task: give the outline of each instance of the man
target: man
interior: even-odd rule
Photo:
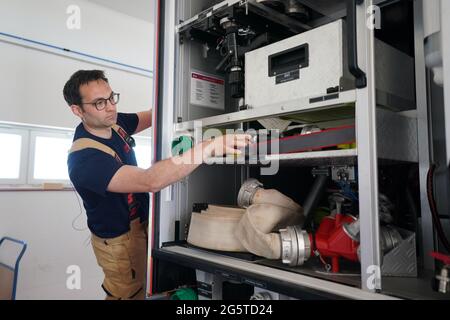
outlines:
[[[144,299],[147,249],[147,233],[149,192],[157,192],[189,175],[202,163],[194,163],[195,154],[200,154],[202,160],[214,156],[240,153],[239,149],[248,145],[251,137],[247,135],[231,135],[203,142],[181,156],[159,162],[145,170],[137,167],[135,155],[133,149],[134,141],[131,136],[151,127],[151,110],[134,114],[116,113],[120,95],[112,90],[104,72],[96,70],[86,71],[81,70],[75,73],[66,84],[63,91],[65,99],[74,114],[83,122],[77,127],[72,148],[68,158],[69,176],[75,188],[82,198],[87,215],[89,228],[92,234],[92,245],[99,265],[103,270],[105,277],[102,286],[107,295],[106,299]]]

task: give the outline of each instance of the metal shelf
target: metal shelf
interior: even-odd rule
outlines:
[[[217,12],[222,9],[229,7],[241,2],[241,0],[225,0],[214,6],[209,8],[189,19],[183,22],[175,27],[176,32],[181,32],[185,31],[194,24],[202,21],[207,18],[208,18],[213,15],[212,14]]]
[[[282,103],[255,108],[211,117],[203,118],[187,122],[179,123],[175,125],[175,132],[183,132],[190,131],[201,128],[216,127],[245,122],[253,121],[258,119],[271,118],[309,111],[316,111],[321,109],[334,108],[356,103],[356,90],[350,90],[339,93],[339,97],[336,99],[327,101],[311,102],[311,98],[304,98],[296,100],[292,100]]]
[[[357,149],[350,149],[346,150],[341,150],[319,151],[314,152],[298,153],[278,155],[269,155],[264,158],[264,161],[278,161],[286,165],[304,166],[313,165],[352,165],[357,164]]]
[[[222,165],[244,165],[255,166],[268,165],[269,163],[278,162],[282,165],[293,166],[309,166],[342,165],[355,165],[357,162],[357,149],[348,149],[346,150],[338,150],[320,151],[297,153],[274,155],[268,155],[264,156],[260,159],[253,158],[247,159],[243,157],[211,158],[208,162],[209,164]]]
[[[376,114],[377,122],[377,158],[384,164],[389,164],[402,162],[413,163],[417,163],[419,157],[417,149],[417,119],[413,116],[407,116],[381,109],[379,109]],[[234,157],[224,158],[214,158],[209,160],[214,164],[263,165],[275,161],[279,161],[281,165],[307,166],[311,165],[315,166],[319,165],[356,165],[358,161],[358,149],[343,150],[333,150],[306,152],[276,155],[268,155],[260,157],[259,161],[255,158]],[[213,127],[232,123],[249,121],[262,118],[261,112],[254,113],[252,109],[236,113],[202,119],[197,122],[187,122],[176,125],[178,133],[185,132],[196,125],[199,129],[204,128],[209,126]]]
[[[366,292],[358,288],[311,277],[296,273],[272,268],[247,261],[201,250],[188,248],[177,245],[173,245],[152,251],[156,259],[174,262],[184,265],[188,267],[226,276],[234,280],[239,280],[245,283],[259,284],[263,288],[270,289],[281,292],[304,299],[310,298],[314,299],[333,298],[365,300],[397,300],[396,298],[380,294],[374,293]]]
[[[416,278],[390,277],[384,277],[385,285],[381,293],[369,293],[359,289],[360,279],[357,275],[359,269],[348,268],[349,274],[334,275],[325,273],[321,274],[317,272],[318,266],[313,264],[302,267],[289,267],[281,264],[277,261],[264,260],[246,260],[236,257],[229,256],[203,249],[191,248],[181,244],[174,244],[152,251],[156,259],[173,262],[192,268],[219,275],[223,275],[231,280],[239,280],[245,283],[259,284],[264,288],[282,292],[301,299],[341,299],[398,300],[402,299],[415,300],[431,299],[436,300],[449,300],[449,294],[442,294],[432,291],[428,279],[434,275],[428,274]]]
[[[241,157],[211,158],[208,160],[207,164],[214,165],[231,165],[254,166],[267,166],[277,161],[282,166],[296,166],[300,167],[305,166],[333,166],[356,165],[358,164],[358,153],[357,149],[346,149],[344,150],[337,150],[317,151],[275,155],[268,155],[264,156],[259,159],[253,157],[249,158]],[[413,163],[418,162],[405,158],[412,155],[404,155],[404,158],[397,158],[396,157],[399,152],[386,150],[386,154],[380,153],[378,160],[381,165],[389,165],[403,163]]]
[[[309,24],[305,24],[290,17],[254,0],[249,0],[245,1],[239,0],[225,0],[209,8],[189,19],[177,25],[175,30],[179,33],[187,30],[194,25],[201,23],[201,22],[224,9],[238,4],[242,6],[248,5],[253,10],[261,13],[261,15],[275,22],[282,23],[295,32],[298,32],[310,29],[317,26],[318,23],[313,21]],[[319,13],[325,16],[321,19],[320,18],[321,24],[345,17],[346,15],[346,0],[336,0],[332,1],[328,0],[300,0],[300,2],[318,13]],[[381,6],[397,2],[400,0],[374,0],[375,5]]]
[[[306,24],[294,19],[267,6],[254,0],[249,0],[245,1],[239,0],[225,0],[209,8],[189,19],[177,25],[175,29],[177,33],[185,32],[190,28],[195,25],[203,22],[204,20],[221,11],[237,4],[241,6],[247,5],[250,9],[275,22],[283,24],[294,32],[299,32],[311,29],[320,25],[342,18],[346,16],[346,0],[336,0],[332,1],[328,0],[300,0],[300,2],[318,13],[324,16],[316,21],[311,21],[310,23]],[[375,5],[381,6],[397,2],[400,0],[373,0]]]
[[[311,29],[311,26],[300,22],[261,3],[259,3],[255,0],[248,0],[244,1],[238,0],[227,0],[221,2],[218,4],[207,9],[193,17],[183,22],[176,26],[176,32],[181,33],[186,31],[190,28],[200,24],[214,14],[219,14],[223,10],[235,5],[245,6],[247,12],[251,11],[271,21],[284,26],[293,32],[300,32]]]

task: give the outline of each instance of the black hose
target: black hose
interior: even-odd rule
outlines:
[[[308,226],[311,221],[312,217],[311,213],[316,209],[317,205],[320,201],[328,181],[328,176],[319,174],[316,178],[312,187],[304,203],[303,208],[303,212],[305,219],[304,226]]]
[[[448,253],[450,253],[450,245],[448,240],[445,234],[440,220],[437,206],[434,195],[434,176],[436,169],[436,165],[433,164],[430,168],[427,178],[427,193],[431,211],[432,215],[433,224],[437,232],[439,238],[441,242],[444,246]]]

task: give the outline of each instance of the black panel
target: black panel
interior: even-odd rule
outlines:
[[[155,284],[153,291],[155,293],[160,293],[170,291],[178,288],[182,286],[196,286],[196,275],[195,270],[183,266],[172,262],[163,260],[155,259],[154,263],[155,267],[154,269],[155,271],[154,273],[158,280]]]
[[[308,44],[304,44],[275,54],[268,57],[269,61],[269,77],[279,75],[293,71],[296,71],[302,68],[305,68],[309,66],[309,48]]]
[[[228,282],[224,282],[222,288],[222,299],[226,301],[227,300],[250,300],[251,297],[254,293],[254,287],[250,285],[246,284],[239,284]]]
[[[402,0],[393,4],[385,6],[381,8],[381,29],[375,30],[375,34],[376,38],[405,53],[412,57],[415,57],[414,36],[414,1],[410,0]]]

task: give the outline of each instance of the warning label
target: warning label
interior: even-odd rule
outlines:
[[[215,77],[202,73],[195,71],[191,71],[191,96],[190,100],[191,104],[220,110],[225,110],[225,103],[224,99],[225,93],[225,83],[224,79]]]

